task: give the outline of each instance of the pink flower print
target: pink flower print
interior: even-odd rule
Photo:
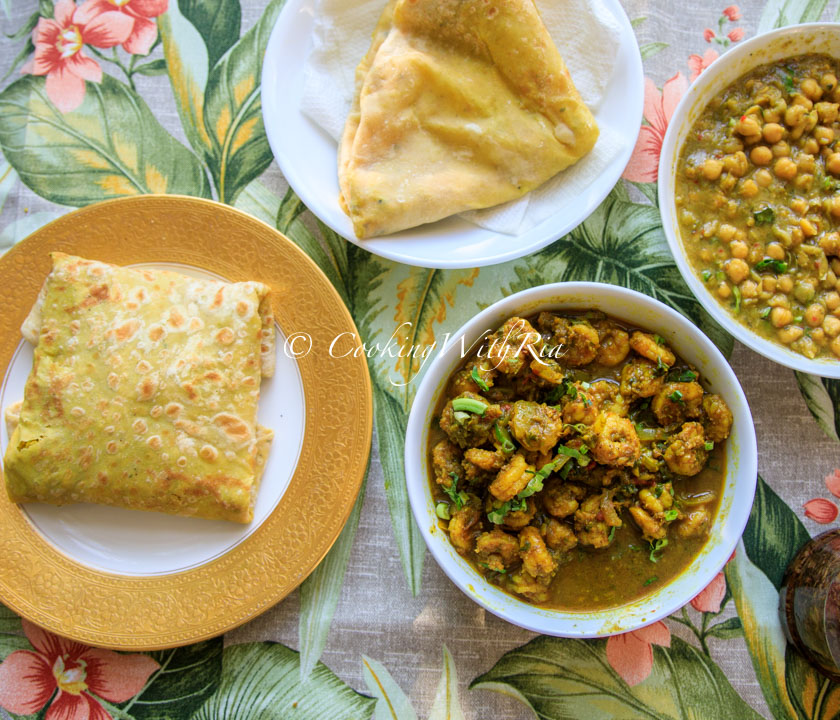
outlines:
[[[710,44],[715,37],[715,32],[711,28],[707,28],[703,32],[703,36],[705,41]]]
[[[609,663],[612,667],[624,680],[630,686],[637,685],[650,675],[653,665],[653,644],[665,647],[670,647],[671,636],[668,627],[660,621],[640,629],[619,635],[610,636],[607,641],[606,648],[606,656]]]
[[[645,78],[644,116],[649,124],[641,127],[638,139],[630,160],[623,174],[624,178],[636,182],[656,182],[658,175],[658,163],[667,126],[680,99],[687,89],[688,84],[683,74],[679,72],[667,81],[665,81],[661,94],[651,79]]]
[[[59,0],[54,7],[54,19],[40,18],[32,36],[35,49],[34,57],[23,67],[22,72],[39,76],[46,75],[46,93],[50,100],[62,113],[74,110],[82,103],[85,93],[85,81],[101,82],[102,71],[98,63],[84,53],[83,45],[87,44],[103,48],[112,47],[124,41],[131,31],[131,21],[119,12],[109,12],[101,14],[87,22],[76,19],[77,9],[74,0]]]
[[[743,39],[745,33],[742,28],[738,27],[729,32],[726,36],[733,42],[737,42]]]
[[[739,9],[737,5],[730,5],[723,10],[722,13],[729,21],[734,22],[740,19],[741,15]]]
[[[44,720],[110,720],[110,715],[90,692],[112,703],[123,703],[139,693],[152,673],[159,669],[159,663],[144,654],[125,655],[106,650],[92,648],[52,634],[24,620],[23,629],[35,651],[19,650],[12,653],[0,664],[0,706],[12,713],[26,715],[39,712],[56,693]]]
[[[821,498],[816,498],[804,503],[805,516],[821,524],[827,524],[832,522],[838,517],[838,507],[832,501]]]
[[[157,25],[153,19],[168,10],[168,0],[87,0],[79,8],[76,18],[83,23],[101,14],[116,11],[125,16],[131,23],[131,29],[130,34],[122,46],[128,53],[140,55],[147,55],[155,41],[157,34]]]
[[[827,488],[832,495],[840,498],[840,469],[835,469],[832,474],[825,478],[825,483]]]
[[[706,50],[702,57],[696,54],[689,55],[688,64],[692,71],[690,78],[692,82],[700,75],[702,71],[709,67],[719,56],[718,52],[711,48]]]
[[[693,608],[699,612],[707,612],[716,613],[720,611],[720,606],[726,591],[726,583],[724,574],[721,570],[702,591],[692,599],[690,603]]]

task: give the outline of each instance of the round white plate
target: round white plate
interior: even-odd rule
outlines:
[[[356,238],[349,219],[340,208],[337,172],[337,144],[301,111],[304,70],[311,48],[312,31],[319,4],[317,0],[289,0],[279,16],[268,43],[262,72],[262,104],[265,128],[272,151],[287,181],[308,208],[324,223],[346,239],[377,255],[411,265],[441,268],[459,268],[491,265],[533,253],[573,229],[591,214],[618,181],[632,153],[641,125],[644,79],[640,54],[632,27],[618,0],[602,0],[618,21],[621,32],[614,74],[610,79],[595,117],[600,128],[611,130],[623,144],[623,151],[614,157],[599,177],[581,189],[573,200],[557,206],[554,214],[539,224],[517,235],[502,234],[482,228],[456,217],[399,233],[361,241]]]
[[[80,563],[96,569],[126,575],[153,576],[179,572],[200,566],[229,551],[257,530],[274,509],[288,486],[297,465],[305,429],[305,404],[302,380],[296,361],[283,352],[285,337],[277,325],[275,376],[262,380],[258,418],[261,425],[274,429],[274,437],[257,497],[253,522],[245,526],[225,521],[183,517],[83,503],[60,507],[36,503],[22,504],[21,509],[36,531],[59,551]],[[0,419],[7,406],[23,398],[24,386],[32,366],[33,347],[22,339],[0,387]],[[174,263],[156,263],[138,266],[172,270],[193,276],[225,280],[219,276],[196,268]],[[10,438],[3,421],[0,431],[0,458],[4,455]]]

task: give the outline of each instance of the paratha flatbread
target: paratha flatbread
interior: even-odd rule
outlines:
[[[357,236],[364,239],[435,221],[465,210],[485,208],[523,196],[590,152],[599,135],[596,123],[577,90],[532,0],[390,0],[379,20],[370,49],[356,71],[356,95],[339,148],[339,177],[342,206],[351,218]]]
[[[247,523],[252,519],[254,501],[272,436],[271,431],[256,425],[261,376],[273,372],[274,332],[266,285],[255,282],[226,283],[195,278],[168,271],[123,268],[53,252],[53,268],[24,327],[27,335],[36,339],[33,365],[19,413],[6,414],[14,426],[3,462],[8,496],[15,502],[39,501],[57,505],[88,502]]]

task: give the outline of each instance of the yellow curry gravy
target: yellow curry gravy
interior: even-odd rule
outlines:
[[[803,55],[760,66],[741,77],[710,102],[687,135],[678,163],[676,179],[676,201],[679,227],[689,262],[708,289],[736,320],[763,337],[790,347],[808,358],[840,357],[840,184],[840,98],[838,61],[823,55]]]
[[[706,542],[723,487],[725,444],[733,418],[722,397],[706,391],[697,370],[674,355],[662,338],[596,313],[571,314],[543,313],[529,318],[510,317],[454,372],[438,405],[428,441],[430,480],[440,525],[458,551],[482,576],[523,600],[551,608],[580,611],[621,606],[666,584],[685,568]]]

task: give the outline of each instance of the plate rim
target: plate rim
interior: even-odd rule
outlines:
[[[644,72],[638,40],[625,10],[618,0],[602,0],[620,27],[620,48],[628,44],[625,68],[632,78],[636,90],[627,94],[636,101],[623,115],[634,120],[635,133],[622,152],[608,165],[606,170],[585,188],[587,197],[579,217],[571,221],[552,225],[553,214],[525,232],[540,237],[526,244],[520,244],[522,235],[509,235],[479,228],[455,216],[403,232],[423,231],[443,223],[463,223],[465,227],[482,231],[485,236],[474,239],[474,244],[491,242],[501,237],[511,248],[487,257],[441,257],[431,258],[404,254],[400,233],[360,240],[353,233],[349,218],[341,225],[321,212],[322,200],[300,180],[309,168],[300,168],[285,154],[282,134],[274,120],[274,108],[280,108],[280,112],[302,112],[295,102],[286,102],[279,96],[277,87],[281,73],[289,68],[271,60],[282,52],[284,32],[295,16],[305,10],[314,0],[289,0],[278,15],[268,41],[261,74],[262,114],[267,137],[273,156],[289,185],[316,217],[344,239],[380,257],[413,266],[442,269],[456,269],[491,266],[533,254],[570,232],[593,213],[619,181],[633,152],[641,127],[644,97]],[[617,71],[612,75],[604,93],[609,92],[616,81]],[[596,192],[590,192],[605,176],[609,180]],[[291,72],[293,78],[304,70],[305,62]],[[324,132],[307,118],[315,132]],[[383,240],[390,241],[384,249],[378,243]],[[305,14],[315,16],[311,9]]]
[[[197,567],[163,575],[123,575],[87,566],[64,554],[34,530],[19,509],[0,488],[0,520],[7,531],[0,535],[0,599],[9,609],[52,632],[89,645],[127,651],[147,651],[182,646],[215,637],[245,623],[274,606],[301,584],[331,549],[346,524],[363,483],[371,449],[373,416],[371,379],[364,357],[333,358],[313,351],[298,361],[305,402],[305,428],[300,456],[286,492],[263,523],[233,549]],[[294,332],[310,333],[314,343],[335,331],[352,332],[360,345],[359,332],[344,302],[325,274],[305,252],[278,230],[242,210],[207,199],[183,195],[151,194],[106,200],[71,211],[43,226],[0,257],[0,303],[17,309],[0,321],[0,342],[0,372],[4,374],[20,339],[18,327],[29,308],[28,295],[34,299],[49,268],[48,250],[79,248],[79,254],[106,247],[107,263],[179,262],[215,273],[232,280],[260,280],[271,274],[286,281],[272,283],[275,318],[287,337]],[[342,472],[328,512],[314,516],[299,512],[296,525],[281,518],[293,506],[324,492],[303,478],[312,474],[314,457],[325,466],[336,452],[342,456]],[[131,215],[170,217],[157,237],[133,243],[114,241],[126,229],[114,230],[113,217]],[[335,443],[335,423],[321,422],[336,406],[334,393],[327,404],[321,380],[325,363],[342,382],[326,380],[327,390],[346,394],[339,423],[352,429],[343,443]],[[218,227],[253,235],[250,259],[240,246],[226,255],[219,250],[230,243]],[[307,549],[300,557],[286,551],[278,540],[294,540]],[[39,572],[49,572],[48,592],[33,590]],[[191,613],[208,616],[206,623],[181,620],[178,626],[166,625]],[[316,315],[317,329],[301,326],[307,313]],[[184,229],[177,224],[209,232],[178,238]],[[290,304],[286,291],[306,286]],[[71,610],[63,614],[48,606],[50,601]],[[98,608],[89,604],[107,593],[109,598]],[[272,268],[265,255],[285,260]],[[184,246],[185,239],[199,243],[199,249]],[[147,630],[130,631],[145,619]],[[246,576],[245,592],[236,584]],[[99,222],[99,236],[90,230]],[[138,618],[136,608],[148,609]],[[248,585],[258,592],[249,595]]]

